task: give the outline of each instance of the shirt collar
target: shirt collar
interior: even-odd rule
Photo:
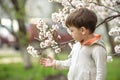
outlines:
[[[97,34],[94,34],[94,38],[90,39],[82,44],[86,45],[91,45],[96,42],[101,38],[101,35]]]

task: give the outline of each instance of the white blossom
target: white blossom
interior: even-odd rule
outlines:
[[[107,56],[107,62],[112,62],[113,60],[112,56]]]
[[[116,36],[114,39],[114,40],[116,43],[120,43],[120,36]]]
[[[51,45],[51,41],[49,40],[45,40],[45,44],[46,46],[50,46]]]
[[[70,13],[74,12],[76,9],[72,8],[70,9]]]
[[[39,33],[39,39],[41,40],[45,39],[45,35],[43,31],[42,31],[40,32]]]
[[[45,36],[49,38],[53,38],[52,33],[49,31],[47,31],[45,35]]]
[[[115,48],[114,48],[116,53],[119,54],[120,54],[120,44],[118,45],[116,45]]]
[[[119,36],[120,34],[120,28],[118,27],[114,27],[116,28],[112,28],[109,32],[109,35],[112,36]]]
[[[53,22],[59,22],[60,21],[59,16],[59,14],[55,12],[55,13],[52,14],[52,18]]]
[[[34,57],[38,57],[38,53],[37,50],[33,49],[35,48],[29,45],[27,48],[27,52]]]
[[[61,36],[59,35],[56,37],[59,39],[61,39]]]
[[[52,31],[60,29],[58,28],[60,27],[56,24],[57,25],[52,25]]]
[[[88,5],[90,6],[86,7],[91,10],[95,10],[96,5],[92,3]]]
[[[52,46],[57,44],[58,43],[54,41],[56,40],[52,40],[51,42]],[[53,46],[53,48],[54,48],[54,47]]]
[[[70,6],[70,2],[69,4],[68,0],[62,0],[62,5],[65,7]]]
[[[60,53],[61,52],[61,48],[56,48],[55,51],[55,53]]]
[[[45,38],[41,35],[39,35],[39,39],[42,40]]]
[[[36,26],[38,29],[41,29],[42,26],[46,24],[45,23],[43,19],[40,19]]]
[[[45,48],[46,47],[45,42],[41,42],[40,44],[40,48]]]

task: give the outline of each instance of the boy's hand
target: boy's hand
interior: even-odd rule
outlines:
[[[40,61],[40,64],[45,67],[50,67],[54,65],[55,61],[50,57],[46,58],[42,58]]]

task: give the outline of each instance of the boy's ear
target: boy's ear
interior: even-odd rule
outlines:
[[[87,30],[85,27],[81,27],[82,33],[84,36],[86,34]]]

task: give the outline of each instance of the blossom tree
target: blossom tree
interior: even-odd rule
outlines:
[[[109,35],[115,37],[115,40],[114,41],[116,42],[115,51],[118,55],[120,52],[120,0],[47,0],[50,2],[56,2],[60,3],[63,7],[63,8],[58,10],[58,12],[52,13],[52,17],[51,15],[52,21],[56,24],[53,24],[51,28],[48,27],[44,21],[45,20],[40,19],[40,20],[37,26],[36,26],[39,30],[40,31],[38,40],[40,41],[40,48],[44,50],[44,48],[46,48],[50,46],[54,49],[56,53],[59,53],[61,51],[60,46],[56,41],[56,38],[60,38],[60,36],[59,35],[55,36],[54,37],[54,32],[58,29],[59,25],[58,27],[57,23],[61,24],[63,24],[61,25],[67,29],[68,33],[69,31],[66,27],[65,24],[65,20],[68,14],[69,14],[74,11],[74,10],[79,9],[83,7],[85,7],[92,10],[97,13],[98,19],[98,23],[96,27],[100,27],[99,26],[104,24],[105,23],[109,23],[110,26],[114,26],[113,27],[109,32]],[[39,55],[35,55],[39,53],[39,51],[35,50],[32,46],[28,46],[27,51],[28,49],[28,53],[32,54],[31,55],[37,56]],[[68,41],[68,42],[62,44],[70,43],[68,44],[72,47],[71,43],[70,42],[72,41]]]

